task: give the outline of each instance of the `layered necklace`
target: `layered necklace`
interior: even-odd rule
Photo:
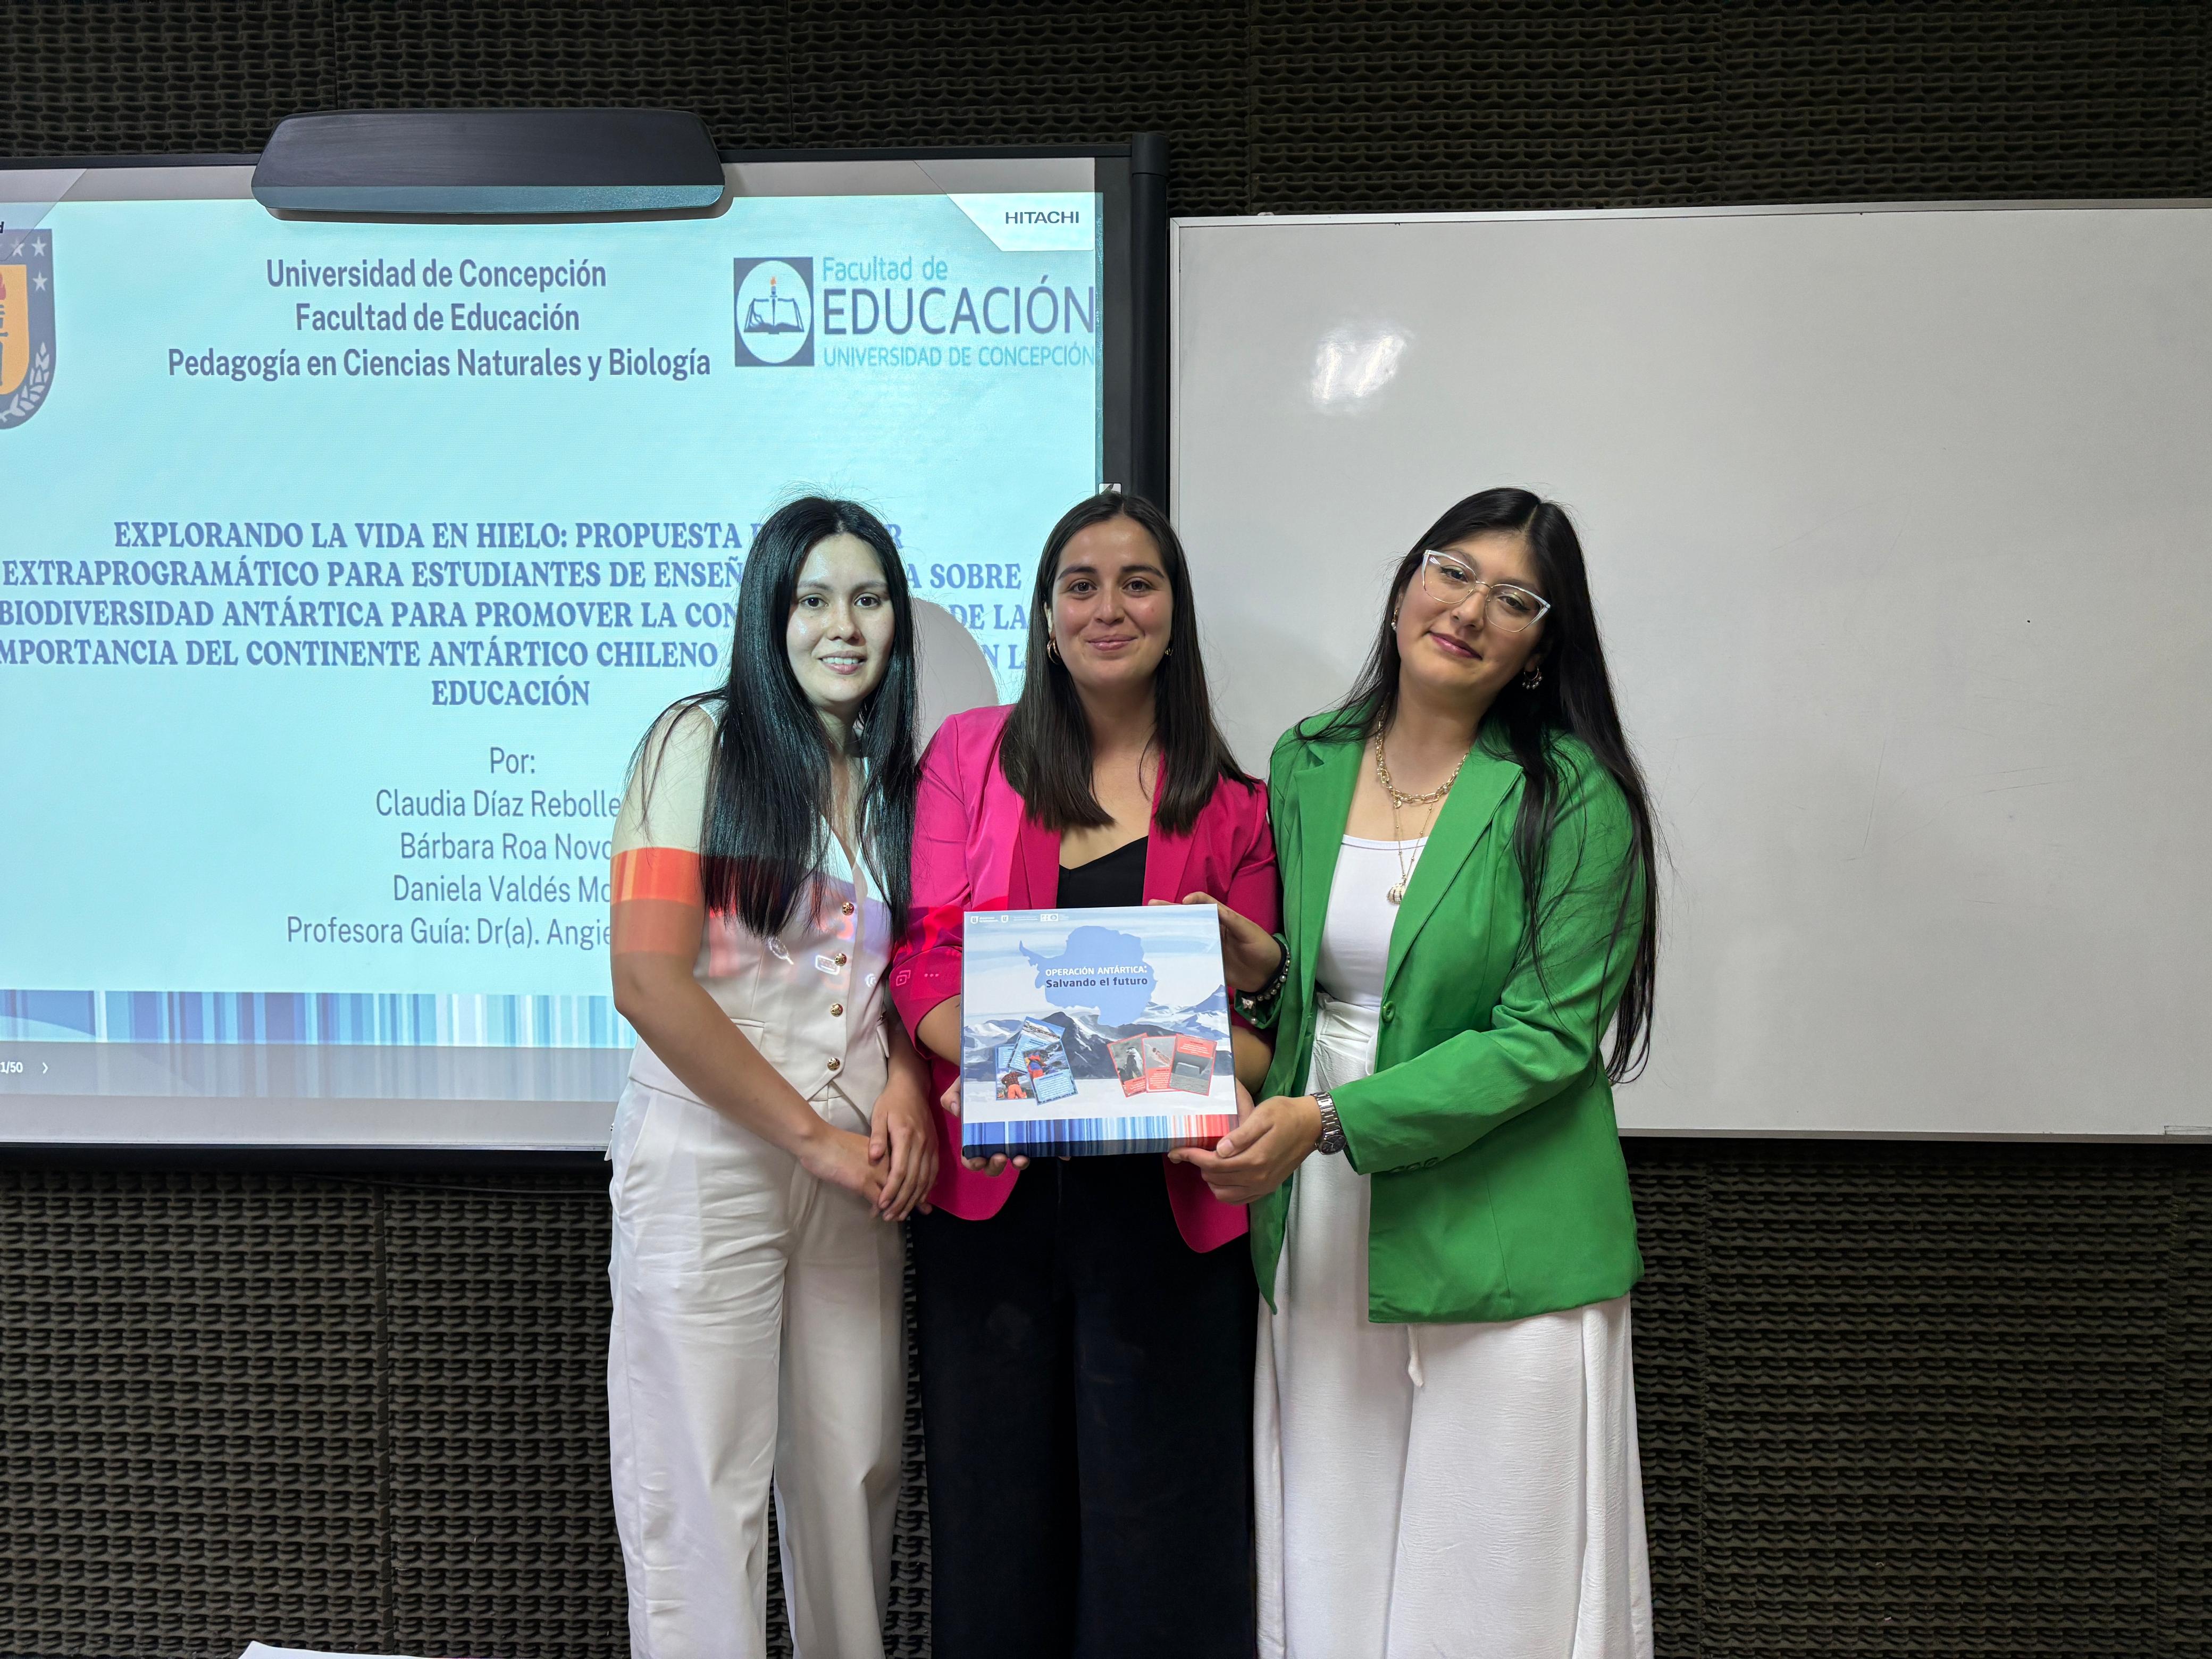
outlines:
[[[1401,880],[1387,890],[1387,899],[1394,907],[1402,903],[1413,868],[1406,862],[1405,841],[1399,817],[1401,809],[1419,806],[1428,810],[1425,814],[1420,839],[1425,841],[1435,816],[1435,811],[1448,796],[1472,750],[1472,744],[1442,785],[1425,793],[1407,793],[1396,788],[1388,766],[1382,733],[1377,731],[1372,744],[1376,777],[1391,805],[1394,846],[1401,870]]]

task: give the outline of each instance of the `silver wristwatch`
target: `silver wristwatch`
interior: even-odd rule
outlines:
[[[1321,1133],[1315,1149],[1321,1155],[1343,1154],[1347,1143],[1329,1091],[1317,1091],[1314,1097],[1319,1110],[1322,1124]]]

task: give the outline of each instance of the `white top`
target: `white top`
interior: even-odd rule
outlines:
[[[1389,902],[1388,894],[1414,870],[1427,837],[1398,842],[1346,836],[1342,839],[1316,958],[1316,980],[1320,988],[1336,1000],[1370,1008],[1379,1007],[1384,987],[1391,933],[1400,908]]]
[[[867,1115],[888,1078],[884,977],[890,950],[890,915],[861,868],[855,868],[835,836],[825,832],[823,868],[779,936],[763,939],[749,932],[733,914],[708,915],[694,966],[694,975],[738,1027],[802,1095],[811,1098],[835,1090]],[[703,878],[700,854],[714,729],[711,717],[693,708],[674,722],[657,725],[623,803],[614,838],[617,951],[625,944],[623,907],[630,897],[661,897],[682,885],[695,903]],[[630,1075],[650,1087],[688,1097],[690,1091],[641,1040],[634,1049]],[[633,936],[651,938],[649,914]]]

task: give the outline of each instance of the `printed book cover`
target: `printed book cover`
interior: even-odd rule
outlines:
[[[1236,1107],[1227,997],[1213,906],[1149,906],[1079,910],[969,912],[965,917],[963,1000],[962,1146],[966,1156],[1095,1154],[1145,1152],[1212,1144],[1235,1125]]]

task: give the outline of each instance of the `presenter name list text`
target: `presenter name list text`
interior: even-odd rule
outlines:
[[[374,791],[374,811],[378,817],[438,824],[397,830],[398,869],[390,877],[390,898],[394,906],[509,907],[504,909],[406,913],[391,920],[287,917],[286,942],[471,946],[525,951],[597,951],[607,945],[607,924],[603,915],[579,915],[574,907],[603,907],[610,902],[611,830],[620,797],[607,790],[508,786],[408,789],[386,785]],[[539,769],[536,753],[493,743],[485,750],[484,770],[502,781],[531,775]],[[354,930],[334,939],[327,927]]]

